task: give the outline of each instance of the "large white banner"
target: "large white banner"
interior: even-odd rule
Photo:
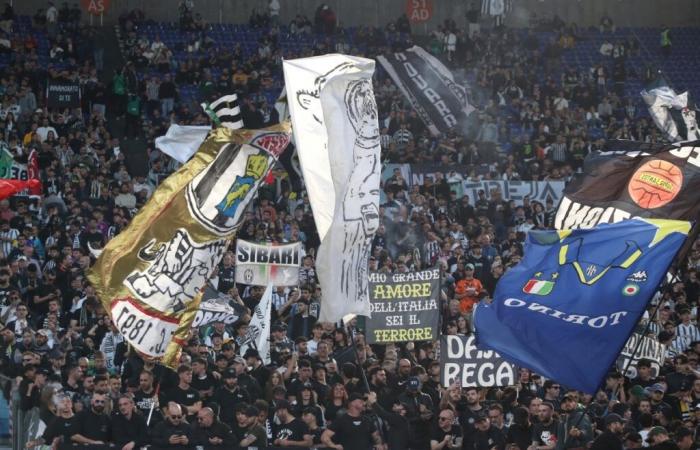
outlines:
[[[371,78],[374,71],[374,61],[367,59],[336,54],[284,61],[283,65],[287,94],[295,140],[305,181],[321,242],[316,265],[323,296],[319,320],[336,322],[348,314],[370,315],[368,288],[368,259],[372,240],[379,225],[380,155],[378,116]]]
[[[299,270],[301,263],[301,242],[280,245],[268,243],[262,244],[257,244],[239,239],[237,243],[236,254],[236,282],[250,285],[265,286],[269,284],[276,286],[297,286],[299,281]]]

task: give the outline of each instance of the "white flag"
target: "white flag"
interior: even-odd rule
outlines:
[[[265,365],[271,364],[270,337],[272,297],[273,285],[268,285],[263,295],[254,310],[252,318],[249,325],[248,334],[248,339],[241,345],[240,354],[243,355],[248,348],[252,348],[257,349],[261,358]]]
[[[371,78],[374,71],[374,60],[335,54],[323,56],[284,61],[283,65],[288,102],[293,126],[293,132],[312,209],[321,241],[316,265],[323,296],[319,320],[334,322],[351,313],[370,316],[368,289],[368,260],[372,240],[379,225],[380,150],[377,109]]]
[[[657,127],[663,132],[665,137],[673,142],[684,141],[688,141],[700,139],[700,131],[697,124],[695,111],[691,104],[688,92],[678,94],[669,86],[663,85],[647,90],[643,90],[641,94]]]
[[[156,147],[169,156],[181,163],[186,163],[198,149],[204,141],[206,137],[211,130],[211,126],[181,126],[173,123],[169,128],[165,136],[158,137],[155,141]]]

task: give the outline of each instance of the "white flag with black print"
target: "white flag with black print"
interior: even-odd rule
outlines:
[[[641,92],[643,98],[648,107],[650,115],[659,129],[663,132],[665,137],[672,142],[692,141],[700,139],[700,131],[697,124],[695,107],[690,99],[688,92],[678,94],[662,80],[659,80],[656,86]]]
[[[249,348],[256,349],[265,365],[271,364],[270,339],[271,316],[272,300],[272,285],[268,285],[263,295],[253,311],[253,316],[249,324],[247,340],[241,345],[240,352],[240,356],[244,355]]]
[[[204,110],[216,125],[226,127],[232,129],[239,129],[244,127],[243,121],[237,95],[235,94],[231,94],[222,97],[209,104],[203,103],[201,105]]]
[[[379,224],[380,147],[377,108],[372,85],[374,60],[337,54],[323,56],[283,61],[283,67],[295,141],[311,205],[321,242],[318,252],[316,267],[323,294],[319,321],[335,322],[348,314],[371,316],[368,289],[368,260],[372,241]]]

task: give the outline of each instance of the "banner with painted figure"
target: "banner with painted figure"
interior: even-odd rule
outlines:
[[[192,329],[206,326],[216,322],[221,322],[227,325],[232,325],[242,318],[246,312],[245,307],[235,302],[232,297],[226,294],[219,292],[208,282],[204,289],[199,308],[191,325]]]
[[[616,363],[616,367],[621,371],[627,369],[625,376],[630,379],[634,379],[638,376],[637,365],[640,359],[646,359],[651,363],[652,377],[655,378],[659,376],[661,367],[663,367],[666,353],[666,346],[660,343],[657,339],[637,333],[633,333],[630,337],[621,351]],[[629,361],[633,358],[631,363]]]
[[[417,272],[387,274],[378,272],[370,273],[369,277],[370,299],[372,316],[366,320],[366,339],[369,344],[379,343],[402,342],[427,340],[434,341],[439,333],[439,318],[440,272],[439,268]]]
[[[594,394],[642,315],[679,249],[686,239],[690,226],[690,222],[656,219],[633,219],[611,224],[602,224],[593,229],[536,231],[528,232],[523,260],[506,272],[498,283],[491,303],[481,302],[475,309],[473,318],[478,347],[497,351],[506,359],[574,389]]]
[[[203,287],[212,274],[242,221],[245,210],[255,196],[257,189],[291,138],[290,125],[286,124],[260,130],[231,130],[223,127],[213,130],[193,158],[159,186],[149,201],[133,219],[128,227],[108,243],[89,274],[89,278],[119,331],[143,357],[161,360],[166,365],[176,365],[181,346],[190,335],[191,324],[199,309]]]
[[[324,292],[319,321],[334,322],[349,314],[370,315],[368,284],[368,262],[372,240],[379,226],[379,199],[381,166],[378,115],[372,84],[373,60],[336,54],[284,61],[283,66],[295,141],[317,229],[321,240],[316,263],[318,278]]]
[[[297,286],[299,282],[299,270],[301,263],[301,242],[286,244],[273,244],[269,243],[258,244],[238,239],[236,253],[236,282],[249,285],[264,286],[270,284],[274,286]]]
[[[589,154],[584,161],[583,173],[576,176],[566,187],[555,217],[555,229],[593,228],[600,223],[612,223],[635,217],[683,220],[697,220],[700,213],[700,141],[681,144],[651,144],[632,141],[608,141],[602,151]]]
[[[474,108],[470,103],[465,89],[456,83],[450,70],[436,58],[420,47],[414,46],[405,51],[377,56],[377,60],[388,73],[434,136],[446,133],[455,127],[466,127],[465,121]]]
[[[458,382],[464,387],[480,387],[511,386],[516,384],[518,373],[517,367],[504,359],[496,352],[489,350],[481,350],[476,347],[474,336],[448,335],[441,335],[440,340],[440,350],[441,382],[443,387],[450,387],[453,383]]]

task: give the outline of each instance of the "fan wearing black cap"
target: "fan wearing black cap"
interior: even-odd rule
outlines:
[[[214,393],[212,400],[220,406],[219,416],[220,420],[225,424],[233,427],[236,419],[234,409],[237,404],[244,403],[249,403],[251,400],[249,393],[243,388],[238,385],[238,376],[234,368],[227,368],[222,375],[222,384]]]
[[[324,432],[321,437],[321,441],[324,445],[333,449],[342,450],[365,450],[373,446],[383,448],[383,443],[381,437],[373,421],[368,418],[364,413],[365,407],[365,400],[362,394],[356,393],[352,393],[348,400],[348,408],[346,414],[336,418]]]
[[[406,416],[414,432],[414,441],[411,445],[420,449],[428,445],[430,430],[434,414],[433,410],[434,406],[430,396],[422,392],[422,383],[418,377],[413,376],[408,378],[405,384],[405,391],[398,396],[398,400],[405,405],[407,410]]]
[[[276,416],[280,424],[273,425],[273,445],[285,447],[309,447],[311,444],[311,439],[308,439],[308,430],[306,426],[301,420],[294,417],[291,411],[292,408],[289,402],[285,400],[279,400],[276,406]]]
[[[602,434],[595,439],[590,449],[593,450],[623,450],[622,435],[623,435],[624,423],[622,417],[614,413],[610,413],[604,418],[605,429]]]
[[[41,407],[40,402],[41,392],[47,381],[47,378],[49,374],[47,370],[32,365],[28,365],[23,368],[23,378],[19,385],[20,401],[20,407],[23,411],[27,411],[35,407]]]

